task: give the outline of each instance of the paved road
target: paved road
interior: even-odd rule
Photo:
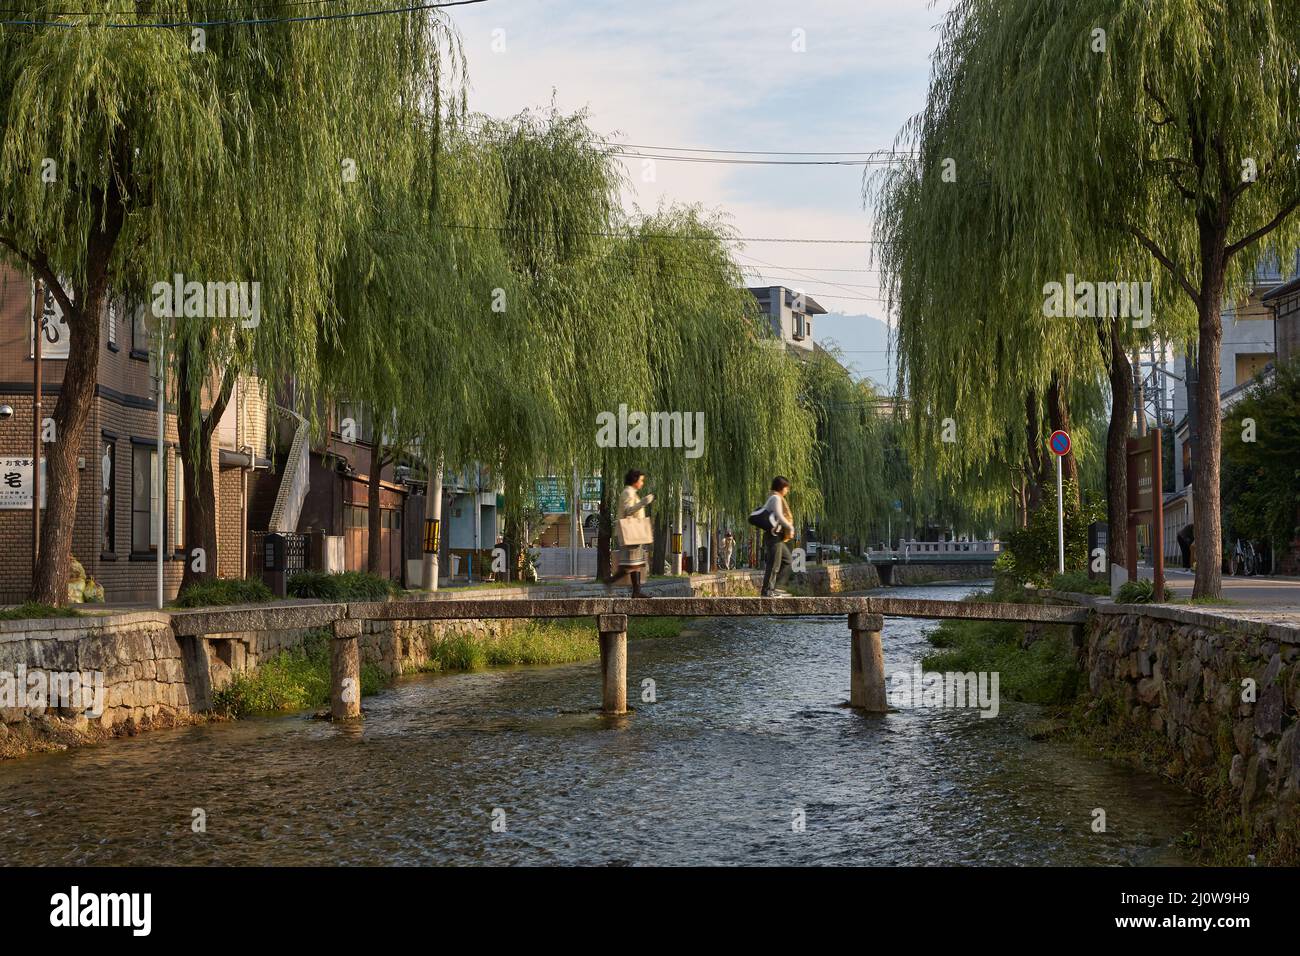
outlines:
[[[1223,598],[1251,607],[1294,607],[1300,614],[1300,578],[1255,576],[1251,577],[1223,575]],[[1166,569],[1166,582],[1178,598],[1190,598],[1194,577],[1193,572],[1176,569]],[[1139,569],[1141,577],[1149,579],[1154,575],[1151,568],[1143,567]]]

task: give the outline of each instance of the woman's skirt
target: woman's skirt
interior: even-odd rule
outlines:
[[[649,558],[647,545],[632,545],[615,550],[613,558],[615,576],[634,571],[644,571],[648,565]]]

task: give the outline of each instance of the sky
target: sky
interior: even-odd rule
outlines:
[[[501,117],[554,102],[565,113],[586,107],[593,129],[642,153],[674,153],[664,147],[722,150],[859,153],[893,147],[899,130],[924,104],[932,53],[949,0],[659,0],[491,0],[447,11],[460,34],[470,76],[469,109]],[[887,388],[891,382],[885,310],[871,256],[871,221],[863,202],[863,166],[842,165],[751,165],[624,158],[631,184],[624,205],[650,212],[666,202],[696,203],[724,214],[746,242],[733,247],[751,285],[784,285],[806,292],[832,313],[813,322],[818,341],[836,340],[847,365]],[[818,162],[859,157],[712,155],[716,158]],[[760,242],[756,239],[834,239],[838,243]]]

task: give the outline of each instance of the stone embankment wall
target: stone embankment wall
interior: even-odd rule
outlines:
[[[931,563],[896,564],[884,569],[883,573],[889,575],[887,583],[893,586],[910,586],[949,581],[968,581],[991,580],[993,576],[992,564],[979,562],[954,562],[945,564]]]
[[[1170,607],[1150,607],[1138,612],[1131,606],[1097,605],[1086,639],[1085,666],[1093,707],[1107,707],[1111,718],[1127,722],[1132,728],[1161,736],[1173,755],[1171,772],[1177,776],[1198,777],[1203,785],[1228,788],[1246,823],[1256,836],[1300,838],[1300,625],[1232,619],[1225,613],[1210,613]]]

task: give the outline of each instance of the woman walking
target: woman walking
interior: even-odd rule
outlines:
[[[621,583],[625,576],[630,578],[633,598],[650,597],[641,591],[642,577],[647,574],[649,545],[653,543],[653,536],[649,529],[649,520],[643,513],[645,507],[653,502],[655,496],[651,494],[641,497],[638,493],[645,483],[645,473],[634,469],[625,474],[625,484],[618,501],[616,511],[617,569],[606,584],[612,586]],[[624,518],[645,518],[642,522],[625,522]]]
[[[765,571],[760,595],[764,597],[789,596],[782,588],[791,573],[792,557],[787,542],[793,539],[794,533],[793,518],[785,498],[791,486],[789,480],[782,476],[776,476],[771,485],[771,494],[765,507],[776,518],[777,530],[765,532]]]

